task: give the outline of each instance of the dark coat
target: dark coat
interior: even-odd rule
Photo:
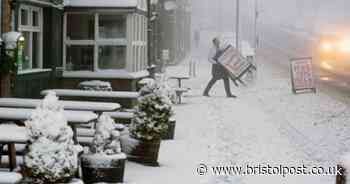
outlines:
[[[217,80],[221,79],[228,78],[228,74],[225,68],[220,64],[213,64],[212,67],[212,74],[213,78],[217,79]]]
[[[227,71],[221,64],[217,63],[218,64],[213,64],[212,67],[212,74],[213,78],[218,80],[220,79],[224,79],[228,78],[229,73]],[[223,50],[217,50],[215,55],[213,59],[213,61],[214,59],[216,62],[219,57],[223,52]]]

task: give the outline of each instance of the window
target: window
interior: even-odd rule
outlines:
[[[19,16],[18,18],[19,22],[18,28],[25,38],[24,59],[22,67],[23,70],[39,68],[42,68],[42,12],[42,8],[26,5],[20,5],[19,12]]]
[[[125,69],[126,65],[127,40],[126,35],[126,16],[117,14],[79,13],[66,13],[65,16],[65,58],[64,62],[66,71],[73,71],[86,70],[91,71],[111,69]]]

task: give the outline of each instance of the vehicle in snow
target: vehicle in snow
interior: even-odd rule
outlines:
[[[321,79],[327,80],[330,76],[345,77],[346,79],[350,79],[350,34],[345,34],[341,32],[326,32],[328,33],[323,33],[318,36],[314,50],[314,58],[315,63],[314,63],[319,70],[320,75]]]

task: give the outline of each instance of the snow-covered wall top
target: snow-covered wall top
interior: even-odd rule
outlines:
[[[108,7],[109,8],[114,8],[112,7],[119,8],[136,8],[142,10],[147,11],[147,4],[146,0],[65,0],[64,3],[65,7],[83,7],[100,8],[98,7],[104,8]]]

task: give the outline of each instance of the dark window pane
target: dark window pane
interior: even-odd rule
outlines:
[[[99,69],[123,69],[125,68],[126,54],[126,47],[124,46],[100,46],[99,49],[99,60],[98,65]]]
[[[28,11],[24,9],[21,9],[21,25],[28,25]]]
[[[66,66],[66,70],[69,71],[86,70],[93,71],[94,49],[94,47],[92,46],[67,46]]]
[[[94,15],[86,14],[68,14],[67,17],[67,39],[76,40],[93,40],[95,32],[94,31]]]
[[[125,16],[119,15],[100,15],[99,18],[99,32],[100,38],[125,38],[126,36],[126,20]]]
[[[36,27],[39,26],[39,13],[37,11],[33,11],[32,14],[32,25]]]
[[[33,33],[32,48],[32,68],[39,68],[39,53],[40,49],[39,47],[40,43],[38,42],[40,42],[39,37],[39,33],[33,32],[32,35]]]

